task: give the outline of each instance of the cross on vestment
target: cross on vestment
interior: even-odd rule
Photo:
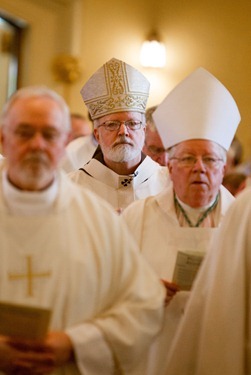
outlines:
[[[27,273],[21,274],[13,274],[9,273],[9,279],[12,280],[24,279],[27,278],[27,283],[28,283],[27,287],[28,287],[27,291],[27,295],[29,296],[33,296],[33,280],[34,278],[43,277],[48,277],[52,274],[51,273],[49,270],[48,272],[34,273],[32,271],[32,257],[30,256],[26,256],[27,266]]]

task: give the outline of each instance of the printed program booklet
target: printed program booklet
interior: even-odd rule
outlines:
[[[173,276],[173,282],[179,286],[181,290],[187,291],[191,290],[192,285],[205,254],[201,252],[189,251],[178,251]]]
[[[27,306],[15,304],[10,303],[0,302],[0,334],[9,336],[22,338],[29,339],[42,339],[46,334],[48,329],[51,313],[49,309]]]

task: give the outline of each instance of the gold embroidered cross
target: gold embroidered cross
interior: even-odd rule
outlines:
[[[33,283],[33,278],[42,277],[48,277],[52,274],[50,272],[34,273],[32,271],[32,257],[30,256],[26,256],[27,266],[27,273],[23,274],[13,274],[9,273],[9,279],[12,280],[23,279],[27,278],[28,286],[27,284],[28,288],[27,292],[28,296],[33,296],[33,286],[32,281]]]

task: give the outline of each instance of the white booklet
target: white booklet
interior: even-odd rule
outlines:
[[[173,282],[177,284],[181,288],[179,289],[187,291],[191,290],[192,285],[205,254],[206,253],[191,251],[178,251],[174,270],[173,277]]]
[[[0,302],[0,334],[9,336],[22,338],[29,339],[42,339],[46,334],[48,329],[51,313],[49,309],[34,307],[2,302]]]

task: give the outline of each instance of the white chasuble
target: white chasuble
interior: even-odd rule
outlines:
[[[212,238],[216,235],[218,228],[196,227],[180,227],[175,210],[173,191],[171,185],[167,190],[154,197],[150,197],[145,200],[134,203],[124,211],[123,216],[140,247],[140,251],[160,278],[172,281],[177,254],[180,251],[206,253],[210,245]],[[179,291],[166,307],[164,325],[161,333],[155,341],[151,348],[146,375],[162,375],[165,368],[168,352],[180,321],[183,316],[186,303],[191,292]],[[234,200],[232,196],[225,188],[221,187],[217,213],[218,221],[221,222],[222,218],[230,205]]]
[[[121,226],[117,216],[109,206],[91,193],[74,184],[62,172],[59,184],[59,196],[50,213],[38,216],[34,215],[24,216],[10,213],[0,191],[0,301],[47,308],[53,310],[49,330],[63,330],[67,332],[73,344],[77,365],[72,364],[63,367],[55,374],[66,375],[76,374],[91,375],[129,374],[141,375],[138,357],[143,359],[149,344],[160,328],[163,311],[164,290],[148,265],[140,258],[126,227]]]
[[[172,345],[164,374],[169,375],[251,375],[251,312],[250,308],[251,292],[251,190],[247,189],[237,197],[236,201],[230,208],[223,221],[219,232],[212,242],[207,256],[203,263],[193,287],[184,315]]]
[[[114,207],[117,211],[125,209],[130,204],[136,200],[145,198],[151,195],[155,195],[159,193],[170,184],[170,180],[169,173],[166,167],[161,166],[150,158],[151,157],[146,156],[137,169],[132,175],[119,175],[96,159],[92,159],[80,170],[70,173],[69,176],[73,181],[84,187],[88,188],[104,199]]]

